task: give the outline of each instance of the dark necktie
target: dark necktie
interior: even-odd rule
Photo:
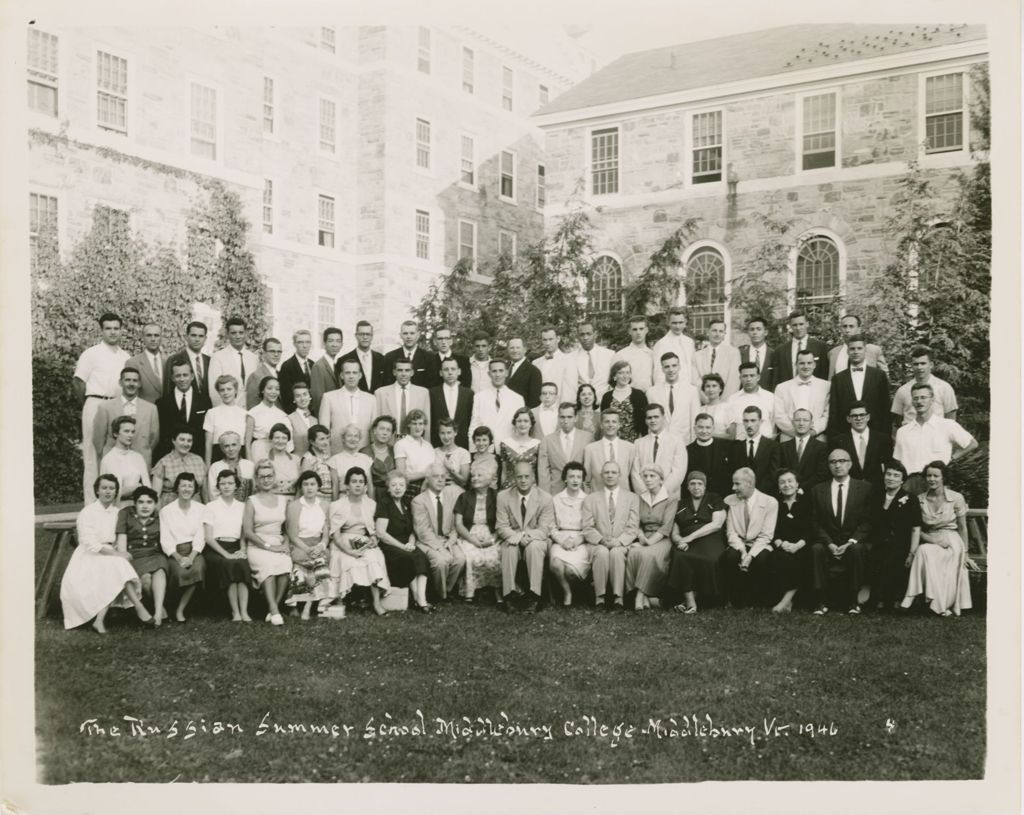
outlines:
[[[674,385],[670,384],[669,387],[669,398],[668,402],[669,412],[670,416],[674,414]]]
[[[710,362],[710,369],[713,373],[715,364],[717,351],[714,347],[711,351]]]
[[[803,437],[797,438],[797,459],[799,463],[801,461],[804,450],[805,443],[806,439]]]
[[[658,436],[654,436],[653,456],[652,461],[656,462],[657,457],[659,448],[659,443]]]
[[[760,373],[761,369],[760,356],[760,351],[755,348],[753,352],[754,360],[758,373]]]
[[[748,457],[751,462],[753,462],[755,457],[754,448],[754,444],[753,440],[748,440]]]
[[[194,361],[197,386],[198,389],[203,390],[204,376],[204,372],[203,370],[201,356],[197,354]]]
[[[245,381],[246,375],[245,371],[244,358],[242,351],[239,351],[238,354],[240,358],[240,376],[243,387]]]
[[[437,529],[437,534],[442,537],[444,536],[443,527],[444,514],[442,501],[439,493],[436,499]]]
[[[179,406],[179,418],[183,424],[187,423],[188,418],[187,413],[187,403],[186,394],[178,392],[180,393]]]
[[[521,518],[522,526],[525,527],[525,522],[527,510],[527,499],[524,495],[521,499]]]
[[[500,390],[496,390],[495,403],[496,411],[500,412],[501,407],[500,402]]]
[[[843,485],[841,482],[838,486],[836,504],[836,519],[838,526],[842,527],[843,519]]]

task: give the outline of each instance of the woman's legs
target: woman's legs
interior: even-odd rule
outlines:
[[[550,562],[550,569],[563,593],[563,599],[562,606],[567,607],[572,606],[572,593],[564,562],[560,560],[552,559]]]
[[[155,619],[154,624],[159,626],[162,620],[168,616],[164,607],[166,593],[167,579],[166,572],[162,569],[152,573],[152,590],[154,602],[154,615]]]
[[[150,622],[152,617],[141,601],[139,592],[136,588],[133,581],[126,582],[124,591],[129,600],[132,604],[139,619],[144,622]]]
[[[185,622],[184,612],[195,590],[195,584],[187,586],[183,589],[176,608],[175,617],[178,622]]]
[[[231,583],[227,589],[227,596],[231,612],[232,621],[241,621],[241,616],[238,604],[238,583]]]
[[[409,587],[413,595],[415,606],[424,607],[428,605],[426,597],[427,575],[416,575],[411,582]]]
[[[104,626],[104,620],[110,606],[108,605],[103,607],[97,614],[92,624],[93,629],[98,633],[103,634],[107,633],[106,629]]]
[[[382,606],[380,600],[380,589],[378,585],[374,584],[369,587],[371,595],[374,612],[379,616],[383,616],[387,613]]]
[[[306,621],[310,620],[313,601],[305,601],[302,608],[301,617],[302,620]]]
[[[777,604],[771,609],[775,613],[784,613],[792,611],[793,599],[796,593],[797,589],[787,589],[783,596]]]
[[[249,590],[248,585],[244,582],[238,582],[234,584],[237,588],[237,599],[240,616],[243,622],[252,622],[251,618],[248,613]]]

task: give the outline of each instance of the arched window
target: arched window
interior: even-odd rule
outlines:
[[[796,260],[795,276],[796,306],[799,310],[812,311],[828,308],[841,291],[840,260],[840,253],[834,241],[828,237],[819,235],[806,240],[800,248]]]
[[[711,321],[725,319],[726,297],[726,268],[722,253],[709,245],[697,249],[690,255],[685,265],[688,323],[691,331],[696,335],[706,335]]]
[[[589,302],[591,313],[618,313],[622,311],[623,305],[623,286],[621,266],[616,260],[606,255],[598,258],[594,264],[590,277],[589,294]]]

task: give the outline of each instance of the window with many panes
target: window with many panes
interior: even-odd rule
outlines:
[[[545,166],[542,164],[537,164],[537,184],[536,207],[543,208],[546,204],[546,183]]]
[[[475,186],[475,142],[473,137],[463,134],[460,140],[461,144],[460,151],[460,182],[470,186]]]
[[[56,197],[42,194],[30,193],[29,200],[30,210],[29,227],[30,249],[30,269],[35,270],[36,268],[40,242],[44,239],[49,239],[55,242],[57,237],[57,211],[58,203]]]
[[[336,53],[336,30],[332,27],[320,27],[320,48],[331,53]]]
[[[722,181],[722,152],[723,138],[722,111],[703,112],[692,116],[692,180],[694,184]]]
[[[477,226],[475,222],[463,220],[459,220],[458,225],[458,260],[469,259],[475,270],[477,253],[476,252]]]
[[[470,94],[474,94],[474,54],[473,50],[467,47],[463,47],[462,58],[462,87],[463,91]]]
[[[316,335],[322,347],[323,339],[323,332],[328,328],[335,326],[336,322],[336,303],[335,298],[327,296],[318,296],[316,301],[317,317],[317,324]]]
[[[840,256],[837,246],[829,237],[817,236],[804,241],[797,255],[795,272],[796,302],[797,308],[811,311],[828,307],[840,293]]]
[[[430,169],[431,153],[431,126],[429,121],[417,118],[415,131],[416,139],[416,166],[423,169]]]
[[[127,124],[128,64],[126,59],[101,51],[97,51],[97,123],[100,128],[121,133],[127,133]]]
[[[217,159],[217,93],[215,89],[193,82],[191,86],[191,154],[212,159]]]
[[[273,195],[274,191],[273,187],[273,183],[271,179],[265,179],[262,200],[262,224],[264,233],[269,234],[273,234]]]
[[[332,100],[324,98],[319,98],[319,146],[321,151],[332,154],[336,152],[336,103]]]
[[[510,201],[515,201],[515,154],[511,151],[502,151],[500,154],[500,170],[499,193],[500,198]]]
[[[421,210],[416,210],[415,215],[415,247],[416,257],[422,259],[429,259],[430,235],[430,216],[429,212]]]
[[[129,229],[130,219],[128,211],[104,205],[95,205],[93,213],[93,228],[98,235],[112,242],[116,237],[125,235]]]
[[[593,195],[612,194],[617,193],[619,189],[618,171],[619,167],[619,159],[618,128],[607,128],[591,132],[591,189]]]
[[[836,166],[837,96],[835,92],[804,97],[802,101],[802,169],[807,170]]]
[[[516,250],[517,237],[515,233],[507,230],[499,230],[498,251],[499,255],[505,255],[511,258],[515,256]]]
[[[431,72],[431,32],[429,28],[420,26],[418,30],[418,52],[417,67],[420,72],[429,75]]]
[[[540,84],[538,87],[538,102],[541,107],[549,103],[549,89],[547,85]]]
[[[693,333],[706,335],[712,322],[724,320],[726,300],[725,275],[725,264],[721,252],[711,247],[702,247],[693,252],[688,259],[685,267],[688,318],[688,322]]]
[[[513,111],[514,89],[514,74],[513,69],[503,66],[502,71],[502,108],[508,111]]]
[[[964,76],[961,72],[925,78],[925,152],[929,154],[962,150],[964,146]]]
[[[262,128],[264,133],[270,134],[274,134],[275,100],[275,85],[274,80],[270,77],[264,77],[263,84]]]
[[[28,28],[27,66],[28,86],[28,109],[55,117],[58,113],[58,37],[34,28]]]
[[[335,247],[335,199],[331,196],[320,194],[318,198],[318,245],[324,247],[331,248]]]
[[[595,262],[591,270],[588,292],[588,298],[590,311],[596,314],[621,312],[623,305],[623,283],[621,266],[615,259],[608,256],[601,256]]]

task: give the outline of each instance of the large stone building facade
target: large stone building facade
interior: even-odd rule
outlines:
[[[773,282],[787,290],[788,305],[814,309],[829,304],[885,266],[889,257],[885,226],[889,206],[911,161],[917,161],[942,202],[956,194],[956,172],[970,168],[972,67],[988,61],[984,28],[963,26],[798,25],[627,55],[603,68],[547,106],[536,117],[546,134],[549,219],[565,211],[571,192],[581,185],[584,203],[595,208],[592,220],[598,258],[589,293],[590,308],[597,313],[621,309],[624,289],[674,230],[693,217],[698,226],[682,252],[680,276],[699,276],[707,297],[690,315],[694,334],[703,332],[712,318],[726,316],[740,341],[743,315],[730,308],[730,281],[760,274],[755,253],[770,238],[761,216],[788,227],[788,275]]]

